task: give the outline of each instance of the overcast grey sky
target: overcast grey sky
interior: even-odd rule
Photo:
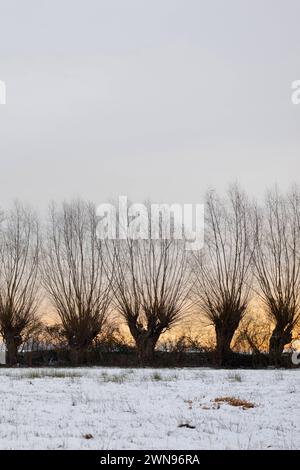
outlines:
[[[291,82],[300,78],[300,0],[25,0],[0,0],[0,79],[7,83],[7,105],[0,105],[0,205],[6,205],[14,196],[42,206],[50,199],[60,199],[80,195],[99,203],[124,193],[137,202],[146,198],[161,202],[201,202],[204,189],[210,185],[222,189],[231,181],[238,181],[254,194],[262,194],[266,186],[277,182],[284,188],[292,181],[300,181],[300,105],[291,105]]]

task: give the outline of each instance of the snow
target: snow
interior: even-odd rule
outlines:
[[[300,449],[299,369],[289,370],[241,370],[237,371],[204,369],[119,369],[97,368],[59,369],[11,369],[1,368],[0,375],[1,408],[0,413],[0,449],[96,449],[100,450],[123,449]],[[255,403],[255,408],[244,409],[224,403],[218,405],[212,400],[225,396],[237,397]],[[179,427],[186,424],[196,428]]]
[[[6,354],[5,350],[1,350],[1,347],[0,349],[0,365],[5,365],[6,363]]]

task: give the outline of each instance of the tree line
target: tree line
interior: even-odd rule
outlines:
[[[214,328],[218,363],[224,364],[231,353],[232,341],[246,315],[250,315],[249,310],[251,299],[255,297],[262,301],[257,315],[266,317],[271,329],[269,340],[269,354],[273,361],[278,361],[286,345],[291,342],[300,317],[300,193],[296,186],[284,193],[275,188],[268,191],[262,204],[250,199],[242,189],[233,184],[222,196],[213,190],[207,191],[205,198],[205,246],[199,251],[186,251],[185,241],[173,238],[110,240],[100,240],[96,233],[98,221],[95,204],[80,199],[50,205],[46,220],[42,224],[34,210],[16,201],[11,209],[1,212],[0,225],[0,333],[7,350],[7,363],[12,366],[18,362],[18,350],[23,343],[33,336],[47,316],[41,314],[41,306],[46,298],[59,318],[60,330],[70,350],[73,364],[80,363],[82,356],[101,336],[102,331],[116,321],[125,323],[132,338],[141,364],[151,363],[156,345],[163,334],[183,322],[190,314],[204,320]]]

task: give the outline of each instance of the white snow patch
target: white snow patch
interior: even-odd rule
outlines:
[[[1,369],[0,370],[0,391],[1,397],[0,420],[0,449],[205,449],[300,449],[300,435],[299,386],[300,370],[242,370],[237,371],[202,369],[132,369],[87,368],[69,369]],[[257,407],[246,410],[226,404],[214,406],[213,399],[225,396],[233,396],[255,403]],[[183,424],[188,424],[196,428],[178,427]],[[93,435],[91,439],[84,438],[89,434]]]

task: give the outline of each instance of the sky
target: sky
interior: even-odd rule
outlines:
[[[206,188],[214,187],[222,191],[231,182],[238,182],[252,194],[260,197],[267,187],[276,183],[284,189],[300,179],[300,106],[291,103],[291,83],[300,79],[300,0],[25,0],[0,0],[0,80],[5,81],[7,90],[6,105],[0,105],[0,207],[7,206],[14,197],[42,208],[52,199],[59,200],[80,196],[101,203],[124,194],[137,203],[148,198],[155,202],[201,203]]]

